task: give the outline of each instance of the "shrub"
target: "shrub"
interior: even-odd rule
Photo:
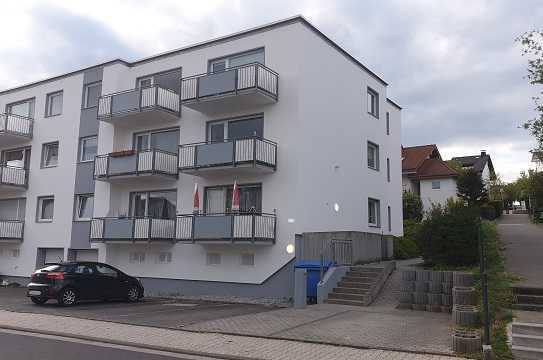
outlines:
[[[480,208],[480,213],[481,217],[488,220],[492,220],[496,219],[496,211],[495,207],[490,204],[482,204]]]
[[[417,243],[422,252],[422,256],[426,264],[430,265],[445,266],[469,266],[478,263],[478,240],[477,238],[479,210],[474,207],[465,206],[461,201],[454,202],[450,201],[447,207],[439,206],[434,206],[429,212],[427,217],[422,223],[420,229],[417,233]]]
[[[417,245],[416,240],[418,232],[420,229],[420,224],[413,220],[404,220],[404,237],[394,237],[394,258],[399,259],[405,259],[419,257],[420,253],[419,247]]]
[[[418,222],[422,221],[423,213],[423,206],[422,201],[420,197],[414,193],[410,191],[404,191],[402,199],[403,201],[403,220],[414,220]]]
[[[495,211],[495,218],[499,218],[502,214],[504,209],[503,201],[499,200],[492,200],[494,201],[489,201],[488,204],[494,207]]]

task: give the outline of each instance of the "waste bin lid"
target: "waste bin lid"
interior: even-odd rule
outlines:
[[[321,262],[318,260],[305,260],[303,261],[297,261],[295,265],[296,268],[300,268],[311,269],[319,268],[319,270],[321,266]],[[328,268],[330,267],[334,264],[331,262],[325,262],[323,267]]]

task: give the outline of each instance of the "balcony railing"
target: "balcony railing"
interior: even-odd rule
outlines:
[[[160,110],[168,112],[176,116],[180,116],[180,105],[179,94],[169,89],[163,88],[155,85],[155,86],[139,88],[120,92],[99,97],[98,108],[98,119],[102,120],[117,116],[122,116],[134,112],[140,112],[152,110]]]
[[[171,241],[175,241],[175,231],[176,219],[160,219],[144,217],[103,217],[101,218],[95,218],[91,219],[90,236],[91,241],[162,241],[166,240]]]
[[[221,142],[205,142],[192,144],[180,145],[179,150],[179,169],[182,171],[187,171],[218,167],[233,167],[242,166],[263,167],[274,170],[276,169],[277,143],[272,141],[260,138],[253,137],[241,139],[229,140]]]
[[[28,181],[28,170],[24,168],[10,166],[8,165],[0,165],[0,185],[20,187],[27,187]]]
[[[32,138],[33,132],[33,119],[28,117],[21,116],[13,114],[0,114],[0,136],[5,135],[12,135],[25,137]]]
[[[189,214],[177,216],[176,233],[176,240],[206,243],[220,242],[245,243],[275,243],[276,235],[276,214],[254,213],[222,213],[220,214]]]
[[[22,241],[24,236],[24,221],[20,220],[0,220],[0,240],[18,240]]]
[[[181,99],[183,103],[195,102],[208,99],[212,97],[224,95],[237,95],[252,90],[256,90],[269,97],[276,102],[278,98],[278,74],[274,71],[259,63],[254,63],[231,68],[220,72],[206,73],[181,79]]]
[[[178,177],[178,157],[176,153],[156,149],[140,151],[130,150],[95,156],[94,166],[94,178],[98,180],[116,177],[125,177],[145,175],[162,175],[174,177]]]

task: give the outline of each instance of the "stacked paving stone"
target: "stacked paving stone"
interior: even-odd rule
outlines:
[[[453,272],[449,271],[410,270],[404,270],[402,273],[401,289],[399,301],[400,303],[398,307],[404,309],[410,309],[423,311],[440,312],[446,312],[450,314],[452,307]]]
[[[454,272],[453,277],[452,299],[453,303],[452,313],[452,317],[456,327],[453,332],[452,337],[452,350],[457,353],[466,354],[477,353],[481,351],[481,339],[480,330],[476,328],[479,324],[479,320],[477,304],[478,300],[476,291],[474,287],[474,274],[465,272]]]

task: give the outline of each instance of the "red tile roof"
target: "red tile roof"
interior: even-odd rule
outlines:
[[[441,160],[441,157],[438,150],[435,144],[426,145],[409,147],[402,147],[402,172],[413,172],[417,170],[425,160],[430,158],[433,155]]]
[[[458,176],[458,172],[447,165],[448,164],[440,159],[426,159],[422,164],[417,170],[416,177],[420,179],[440,178],[453,177]]]

